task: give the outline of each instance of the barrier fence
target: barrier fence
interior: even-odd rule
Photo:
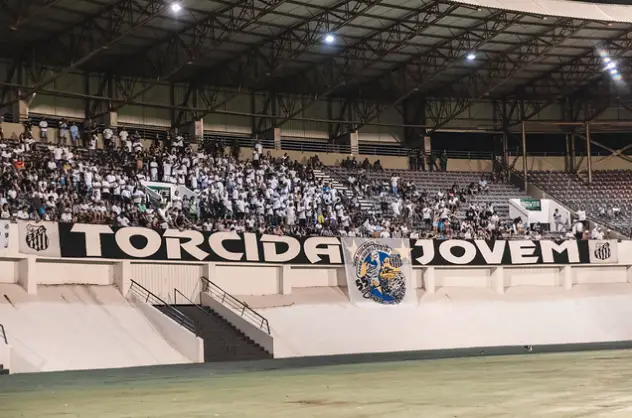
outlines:
[[[180,325],[191,332],[197,335],[197,330],[194,321],[165,301],[135,281],[131,280],[130,292],[144,302],[159,309],[163,313]]]
[[[205,277],[201,277],[204,292],[210,294],[212,297],[223,305],[227,307],[233,312],[241,316],[245,320],[270,335],[270,327],[267,319],[255,311],[242,301],[240,301],[218,286]]]

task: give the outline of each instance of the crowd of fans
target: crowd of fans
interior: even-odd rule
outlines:
[[[394,174],[388,179],[380,179],[369,176],[371,168],[366,161],[361,164],[347,163],[343,166],[349,170],[345,183],[356,195],[379,200],[382,214],[391,214],[397,228],[412,230],[414,235],[437,238],[488,239],[505,238],[517,235],[529,235],[539,240],[541,230],[536,224],[528,229],[520,218],[509,220],[500,218],[492,202],[475,203],[471,201],[473,196],[490,193],[490,181],[497,184],[499,177],[494,173],[487,179],[484,175],[478,182],[462,186],[454,183],[450,188],[431,192],[418,188],[416,184],[409,181],[402,183],[400,177]]]
[[[40,142],[35,141],[28,121],[18,139],[0,141],[0,194],[0,218],[44,220],[67,222],[105,223],[122,226],[137,225],[160,229],[173,228],[218,231],[228,230],[297,235],[320,235],[482,239],[507,238],[516,235],[537,239],[542,235],[538,225],[525,225],[522,219],[501,219],[491,203],[473,203],[471,197],[489,192],[490,184],[503,180],[495,173],[468,185],[453,184],[448,190],[428,192],[394,175],[389,180],[371,178],[368,174],[371,170],[383,171],[379,160],[372,164],[366,158],[361,164],[351,157],[341,163],[348,171],[346,182],[348,194],[315,177],[313,169],[323,167],[316,155],[304,165],[287,157],[274,158],[256,142],[249,159],[239,159],[241,151],[236,143],[228,147],[223,142],[211,141],[197,151],[187,146],[186,137],[166,134],[164,142],[158,138],[147,148],[137,132],[107,128],[102,131],[104,149],[96,149],[98,134],[90,125],[82,133],[75,124],[60,121],[58,139],[55,144],[47,143],[47,121],[39,121]],[[159,194],[146,181],[182,186],[174,193]],[[363,198],[380,201],[379,210],[362,209]]]

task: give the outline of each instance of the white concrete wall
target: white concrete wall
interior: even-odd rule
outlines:
[[[349,303],[345,296],[333,293],[329,295],[330,303],[324,304],[319,301],[299,303],[297,298],[290,306],[257,309],[270,322],[274,339],[275,357],[286,357],[396,351],[491,346],[620,341],[632,339],[632,284],[614,284],[595,287],[578,285],[571,291],[555,288],[546,289],[529,287],[519,288],[502,295],[487,289],[467,289],[447,288],[432,295],[426,294],[420,298],[419,306],[403,307],[358,307]],[[305,301],[311,290],[296,291],[302,294],[301,300]]]
[[[187,303],[181,300],[173,301],[174,295],[174,288],[176,288],[190,299],[197,303],[199,302],[200,282],[200,278],[204,273],[201,265],[197,264],[149,263],[138,263],[134,262],[130,264],[129,279],[133,280],[140,284],[164,300],[171,303]]]
[[[166,342],[139,310],[135,308],[112,286],[40,286],[38,296],[28,295],[18,284],[2,284],[0,288],[0,295],[6,295],[10,301],[0,296],[0,317],[10,336],[10,342],[13,348],[11,370],[16,373],[25,372],[108,368],[163,364],[186,363],[191,362]]]
[[[200,363],[204,362],[204,344],[203,340],[177,323],[154,307],[136,298],[132,293],[129,298],[131,303],[144,314],[148,320],[171,346],[177,350],[189,360],[195,363]]]

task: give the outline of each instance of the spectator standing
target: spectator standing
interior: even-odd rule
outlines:
[[[58,124],[58,144],[60,144],[65,145],[67,141],[68,135],[68,125],[65,119],[61,119]]]
[[[39,123],[40,137],[40,141],[41,139],[44,143],[48,142],[48,123],[46,119],[42,119]]]
[[[441,155],[440,157],[441,171],[447,171],[448,157],[447,152],[448,151],[444,150]]]

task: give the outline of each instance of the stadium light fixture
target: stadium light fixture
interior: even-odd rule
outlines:
[[[171,2],[170,8],[172,12],[177,13],[181,11],[182,9],[182,7],[180,3],[176,2],[172,3]]]
[[[607,63],[606,68],[608,70],[616,69],[616,63],[612,61],[611,61]]]
[[[608,64],[609,63],[612,61],[611,58],[610,58],[606,56],[606,57],[603,58],[604,63]]]
[[[618,73],[618,71],[614,68],[612,69],[610,69],[610,74],[615,75],[619,74]]]
[[[469,53],[466,57],[468,61],[473,61],[476,57],[475,53],[471,52],[472,53]]]
[[[331,44],[334,43],[335,39],[335,36],[332,34],[327,34],[324,39],[324,40],[327,44]]]

